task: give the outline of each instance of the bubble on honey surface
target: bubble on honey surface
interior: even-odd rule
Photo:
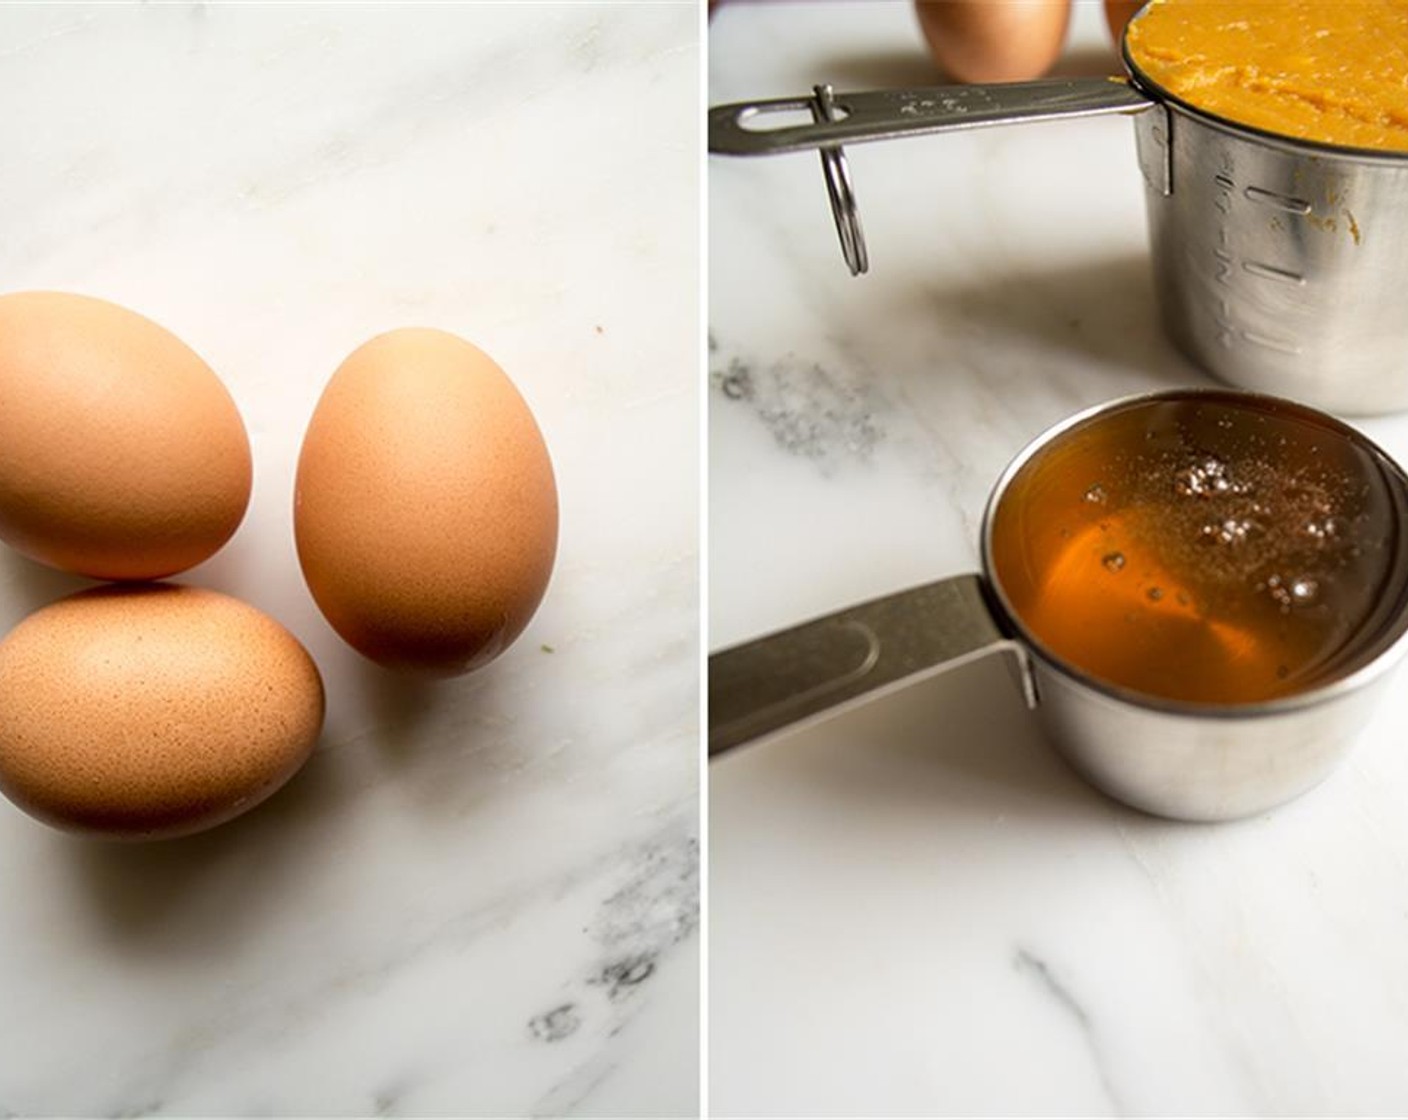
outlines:
[[[1215,495],[1249,493],[1249,484],[1234,479],[1227,464],[1219,457],[1208,455],[1186,466],[1176,473],[1174,479],[1175,490],[1180,495],[1186,497],[1207,498]]]
[[[1249,535],[1260,527],[1252,519],[1232,517],[1215,524],[1206,523],[1201,527],[1200,536],[1201,540],[1227,545],[1236,545],[1245,541]]]
[[[1319,584],[1350,564],[1368,532],[1350,523],[1344,501],[1354,502],[1352,480],[1319,460],[1288,462],[1284,456],[1265,452],[1266,441],[1247,437],[1239,455],[1209,445],[1182,427],[1162,440],[1159,452],[1138,456],[1129,465],[1130,478],[1120,483],[1129,490],[1128,503],[1141,509],[1141,547],[1153,547],[1161,564],[1209,590],[1218,601],[1228,602],[1239,585],[1248,591],[1271,571],[1303,570]]]
[[[1322,612],[1352,609],[1345,597],[1357,595],[1350,583],[1376,537],[1362,503],[1371,498],[1371,484],[1351,457],[1329,457],[1323,444],[1302,448],[1299,459],[1276,449],[1276,434],[1223,423],[1215,419],[1215,428],[1239,434],[1235,445],[1182,422],[1164,432],[1156,448],[1127,461],[1128,477],[1118,479],[1127,505],[1140,511],[1127,525],[1127,535],[1108,540],[1130,557],[1150,551],[1155,562],[1189,590],[1197,588],[1198,609],[1221,617],[1254,618],[1258,601],[1275,616],[1300,618],[1309,607]]]
[[[1055,652],[1097,676],[1152,694],[1219,702],[1264,699],[1304,687],[1344,659],[1366,617],[1408,579],[1390,561],[1401,553],[1392,491],[1373,455],[1340,433],[1325,431],[1289,409],[1262,414],[1212,403],[1161,402],[1113,416],[1067,438],[1017,477],[1009,510],[1022,512],[998,522],[994,566],[1020,619]],[[1097,578],[1096,564],[1119,580]],[[1100,620],[1128,623],[1111,629]]]
[[[1340,524],[1338,519],[1332,516],[1325,516],[1319,519],[1313,518],[1305,523],[1304,530],[1305,534],[1317,541],[1322,542],[1339,534],[1340,530]]]
[[[1319,581],[1313,577],[1302,575],[1287,579],[1273,573],[1260,585],[1278,605],[1282,613],[1288,613],[1295,607],[1310,606],[1317,601],[1320,590]]]

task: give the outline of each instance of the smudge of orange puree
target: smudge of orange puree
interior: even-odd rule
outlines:
[[[1285,136],[1357,148],[1408,151],[1408,0],[1154,0],[1128,25],[1127,44],[1131,60],[1149,78],[1196,109]]]

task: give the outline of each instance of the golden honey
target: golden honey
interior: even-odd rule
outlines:
[[[1408,0],[1153,0],[1127,27],[1126,42],[1130,58],[1144,75],[1196,109],[1288,137],[1365,149],[1408,150]]]
[[[1293,406],[1214,395],[1132,402],[1078,424],[1036,452],[1014,475],[993,516],[990,539],[992,575],[1022,629],[1043,650],[1102,682],[1164,699],[1215,704],[1255,703],[1294,693],[1329,680],[1352,666],[1363,637],[1398,603],[1404,579],[1399,550],[1401,502],[1382,460],[1340,430]]]

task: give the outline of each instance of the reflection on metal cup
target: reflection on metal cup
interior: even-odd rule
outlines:
[[[1222,381],[1247,389],[1289,396],[1323,409],[1359,416],[1408,409],[1408,350],[1401,329],[1401,293],[1408,285],[1408,221],[1399,202],[1408,192],[1408,159],[1403,152],[1339,152],[1225,123],[1170,100],[1135,119],[1136,139],[1141,153],[1168,146],[1168,191],[1146,173],[1152,158],[1142,156],[1155,285],[1165,332],[1186,355]]]

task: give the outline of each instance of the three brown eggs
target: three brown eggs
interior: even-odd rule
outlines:
[[[40,608],[0,641],[0,791],[47,824],[92,834],[140,838],[182,835],[219,824],[262,802],[296,773],[314,749],[325,713],[322,679],[310,655],[285,627],[252,606],[216,591],[161,581],[205,561],[229,541],[244,518],[253,479],[249,439],[234,401],[214,371],[178,337],[136,312],[95,298],[55,291],[0,295],[0,540],[38,563],[107,582]],[[466,673],[496,658],[523,631],[546,591],[556,552],[559,509],[551,459],[530,409],[506,374],[482,350],[443,330],[403,329],[377,336],[354,351],[332,375],[309,421],[294,480],[294,537],[306,586],[333,629],[361,654],[392,669],[441,676]]]

